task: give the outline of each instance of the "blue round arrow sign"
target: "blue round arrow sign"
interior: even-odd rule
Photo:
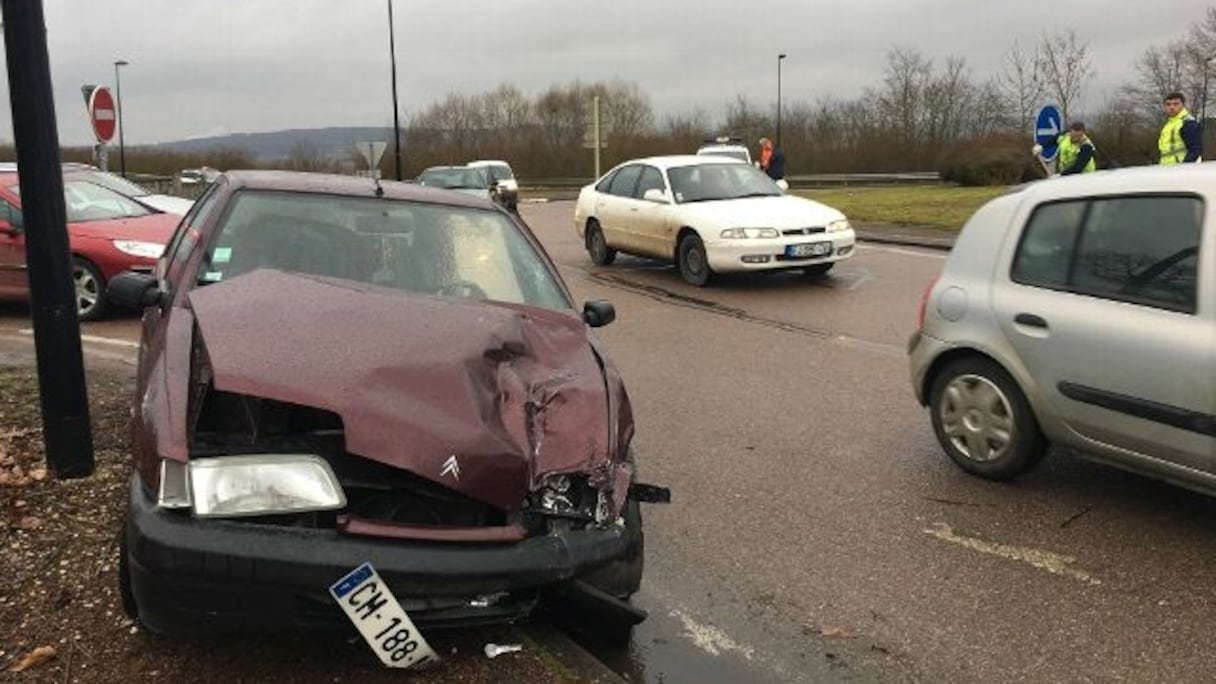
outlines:
[[[1053,105],[1046,105],[1040,109],[1036,117],[1034,136],[1037,144],[1043,147],[1042,156],[1046,158],[1054,157],[1058,143],[1059,135],[1063,132],[1062,117],[1058,108]]]

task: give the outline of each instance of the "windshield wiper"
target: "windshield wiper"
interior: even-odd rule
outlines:
[[[779,196],[779,193],[775,193],[763,191],[757,191],[733,197],[730,199],[735,199],[759,197],[768,197]]]

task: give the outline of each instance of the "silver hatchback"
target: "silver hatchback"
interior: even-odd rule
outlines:
[[[1033,183],[992,201],[976,212],[963,229],[941,275],[924,294],[920,327],[909,344],[912,385],[921,404],[928,407],[934,431],[947,454],[967,472],[990,479],[1007,480],[1032,468],[1051,443],[1075,449],[1089,458],[1216,495],[1216,228],[1216,165],[1121,170]]]

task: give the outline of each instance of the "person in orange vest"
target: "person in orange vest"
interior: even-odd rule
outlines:
[[[773,148],[771,141],[767,137],[763,137],[758,140],[759,148],[759,153],[757,157],[758,160],[757,165],[763,170],[767,172],[768,166],[772,156]]]
[[[776,181],[783,179],[785,174],[784,170],[785,160],[783,152],[778,148],[773,145],[772,141],[765,137],[759,140],[760,149],[759,160],[759,167],[771,178]]]

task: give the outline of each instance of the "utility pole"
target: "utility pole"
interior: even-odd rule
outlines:
[[[782,82],[781,71],[782,61],[788,56],[784,53],[780,53],[777,58],[777,105],[776,120],[775,143],[776,147],[781,148],[782,99]]]
[[[88,476],[95,469],[74,282],[69,252],[63,184],[42,0],[0,0],[2,12],[14,136],[19,168],[26,250],[46,458],[56,476],[62,479]]]
[[[593,97],[593,127],[594,149],[594,166],[595,178],[600,178],[601,162],[601,143],[600,110],[600,98],[598,94]]]
[[[122,107],[121,84],[119,72],[120,67],[126,66],[130,63],[122,59],[114,62],[116,82],[116,92],[117,124],[120,143],[120,173],[124,178],[126,177],[125,156],[125,149],[124,130],[122,114]]]

